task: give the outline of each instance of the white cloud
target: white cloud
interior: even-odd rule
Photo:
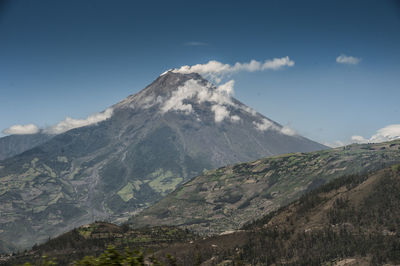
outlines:
[[[32,124],[27,124],[25,125],[14,125],[9,128],[3,130],[2,133],[9,135],[16,135],[31,134],[35,134],[39,132],[40,130],[36,125]]]
[[[205,85],[200,83],[196,80],[190,79],[182,86],[178,87],[164,103],[160,109],[163,114],[169,111],[181,111],[187,114],[194,113],[193,107],[191,104],[186,102],[186,100],[194,101],[200,104],[204,102],[210,102],[214,104],[211,107],[211,111],[214,112],[215,118],[215,122],[219,123],[220,122],[227,118],[234,122],[241,119],[236,115],[231,117],[229,112],[226,106],[233,106],[232,97],[234,94],[234,81],[232,80],[220,85],[217,87],[213,87],[210,83]]]
[[[228,118],[230,115],[230,113],[227,109],[227,108],[221,105],[216,104],[211,107],[211,110],[214,112],[215,116],[215,122],[219,123],[220,122],[226,118]]]
[[[353,135],[350,140],[351,141],[339,141],[339,140],[332,143],[324,143],[324,145],[329,146],[334,148],[344,146],[353,143],[363,144],[368,143],[377,143],[395,140],[396,139],[400,139],[400,124],[392,124],[380,129],[373,135],[369,138],[365,138],[365,137],[358,135]]]
[[[354,65],[359,63],[361,59],[359,58],[358,58],[351,56],[349,56],[342,54],[336,58],[336,62],[338,63],[345,64],[352,64]]]
[[[394,125],[390,125],[378,130],[376,134],[375,134],[370,138],[370,142],[381,142],[394,140],[400,138],[400,124],[392,124]]]
[[[380,129],[372,136],[368,139],[361,136],[355,135],[357,136],[352,136],[351,139],[353,143],[376,143],[394,140],[400,138],[400,124],[393,124]]]
[[[109,108],[102,112],[93,114],[89,116],[85,119],[74,119],[69,117],[53,126],[48,127],[44,129],[41,129],[37,126],[33,124],[21,125],[15,125],[2,131],[2,133],[7,134],[35,134],[41,132],[48,134],[59,134],[68,131],[68,130],[85,126],[97,123],[107,119],[111,117],[113,112],[113,108]]]
[[[230,80],[224,84],[220,85],[217,87],[217,91],[221,94],[225,95],[229,97],[232,97],[234,94],[234,80]]]
[[[297,135],[296,131],[288,126],[279,127],[272,122],[264,118],[259,122],[253,121],[253,123],[256,129],[262,131],[273,130],[277,131],[282,134],[290,136],[294,136]]]
[[[229,118],[234,122],[237,122],[242,119],[238,116],[236,115],[234,115]]]
[[[296,131],[288,126],[285,126],[281,128],[281,133],[289,136],[294,136],[296,135]]]
[[[233,105],[232,98],[234,95],[234,80],[231,80],[219,86],[213,92],[212,90],[209,96],[209,101],[212,101],[217,103],[221,105],[223,104],[228,105]]]
[[[265,131],[269,129],[276,129],[276,127],[273,123],[268,120],[264,118],[263,118],[261,122],[260,123],[255,121],[253,121],[254,126],[255,124],[256,129],[261,131]]]
[[[203,95],[208,92],[208,88],[203,86],[203,85],[192,79],[186,81],[184,85],[177,88],[177,90],[173,91],[171,97],[165,102],[161,108],[161,113],[165,113],[171,110],[182,111],[188,114],[193,111],[192,106],[193,105],[183,102],[187,99],[191,99],[199,94],[200,94],[201,99],[207,99],[207,95]]]
[[[238,122],[241,118],[237,115],[231,115],[227,107],[232,106],[236,106],[232,100],[234,93],[234,80],[229,81],[216,87],[209,83],[205,85],[196,80],[191,79],[186,81],[184,85],[178,87],[164,103],[160,108],[161,113],[165,113],[171,111],[181,111],[187,114],[194,113],[193,106],[188,101],[195,102],[199,104],[206,102],[212,103],[211,110],[214,114],[215,122],[218,123],[226,119],[228,119],[233,122]],[[255,113],[255,111],[249,108],[247,112]]]
[[[75,128],[77,128],[93,124],[103,121],[111,117],[113,112],[113,108],[109,108],[102,112],[93,114],[89,116],[85,119],[75,119],[68,117],[64,120],[53,126],[51,126],[45,129],[44,130],[45,133],[54,134],[59,134]]]
[[[269,60],[265,61],[263,65],[261,66],[261,70],[266,70],[270,69],[273,70],[277,70],[282,68],[286,66],[290,67],[294,66],[295,63],[287,56],[286,57],[278,58],[274,58],[273,60]]]
[[[294,66],[295,62],[291,60],[288,56],[280,58],[275,58],[271,60],[267,60],[263,62],[252,60],[247,63],[242,63],[238,62],[233,65],[226,64],[213,60],[212,60],[205,64],[198,64],[191,66],[186,65],[179,68],[171,70],[173,72],[186,74],[195,72],[205,76],[213,79],[219,82],[223,76],[234,73],[242,71],[252,72],[256,71],[271,70],[276,70],[280,69],[284,67],[290,67]]]

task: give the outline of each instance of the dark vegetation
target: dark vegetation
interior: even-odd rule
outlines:
[[[398,207],[400,203],[400,176],[398,171],[391,171],[387,169],[376,174],[378,178],[371,187],[363,186],[360,193],[355,192],[356,188],[360,189],[362,183],[374,177],[370,174],[349,176],[337,179],[307,194],[295,203],[250,224],[245,227],[249,232],[249,242],[242,247],[241,257],[244,261],[257,264],[319,265],[328,262],[350,257],[367,258],[369,263],[375,265],[381,265],[385,263],[400,263],[400,211]],[[328,206],[331,202],[331,206],[327,211],[322,208]],[[283,223],[277,224],[285,216]],[[337,194],[341,189],[346,192]],[[272,225],[265,228],[265,224]]]
[[[49,239],[46,243],[39,245],[35,245],[31,250],[14,255],[7,263],[11,265],[20,264],[28,262],[34,265],[42,265],[48,263],[57,263],[57,265],[66,265],[74,261],[81,260],[82,264],[77,265],[108,265],[106,264],[95,264],[104,261],[113,256],[114,262],[120,262],[128,260],[138,260],[146,254],[146,257],[150,257],[154,252],[175,242],[190,241],[197,237],[188,231],[173,227],[162,227],[144,228],[137,230],[131,230],[128,225],[117,226],[113,224],[102,222],[96,222],[96,223],[78,228],[53,239]],[[168,261],[166,256],[163,261]],[[117,265],[125,265],[123,264],[114,264]],[[142,265],[140,264],[131,264],[134,265]]]

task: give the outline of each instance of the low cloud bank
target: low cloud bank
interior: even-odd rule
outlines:
[[[14,125],[8,128],[3,130],[2,133],[8,135],[20,135],[31,134],[35,134],[39,132],[41,130],[36,125],[32,124],[27,124],[25,125]]]
[[[77,128],[93,124],[103,121],[111,117],[113,112],[113,108],[109,108],[102,112],[93,114],[89,116],[85,119],[75,119],[68,117],[64,120],[53,126],[44,129],[44,132],[50,134],[59,134],[75,128]]]
[[[41,129],[37,126],[33,124],[21,125],[15,125],[2,131],[2,133],[9,135],[17,134],[21,135],[22,134],[35,134],[41,132],[48,134],[59,134],[75,128],[77,128],[93,124],[103,121],[111,117],[113,112],[113,108],[109,108],[102,112],[93,114],[89,116],[85,119],[74,119],[69,117],[53,126],[48,127],[43,129]]]
[[[392,124],[380,129],[373,135],[369,138],[364,137],[359,135],[353,135],[350,140],[351,141],[336,141],[332,143],[323,143],[326,145],[332,147],[339,147],[354,143],[362,144],[369,143],[377,143],[395,140],[400,138],[400,124]]]
[[[368,139],[361,136],[355,135],[357,136],[352,136],[351,140],[356,143],[376,143],[394,140],[400,138],[400,124],[392,124],[380,129],[372,136]]]

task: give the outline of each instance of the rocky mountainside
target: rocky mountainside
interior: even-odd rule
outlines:
[[[242,161],[247,161],[266,156],[290,152],[302,152],[323,149],[327,147],[295,134],[291,129],[282,126],[249,108],[232,97],[232,81],[216,87],[196,73],[182,74],[167,72],[158,78],[146,88],[111,107],[112,115],[107,120],[87,126],[73,129],[64,133],[57,135],[48,141],[23,153],[0,162],[0,239],[18,247],[27,247],[78,226],[98,220],[107,220],[122,222],[132,215],[160,199],[179,185],[206,170]]]
[[[39,134],[19,135],[13,135],[7,136],[0,138],[0,161],[5,159],[16,155],[33,148],[34,147],[44,143],[52,138],[54,135],[38,133]]]
[[[168,265],[340,265],[396,265],[400,264],[399,239],[400,199],[400,165],[396,165],[367,174],[342,176],[303,195],[300,199],[250,223],[236,231],[205,238],[194,235],[187,231],[172,227],[158,227],[133,230],[126,226],[120,227],[112,224],[98,223],[81,227],[53,239],[42,245],[36,246],[33,250],[10,257],[0,258],[3,263],[10,264],[29,262],[38,263],[42,262],[41,256],[46,254],[62,265],[66,265],[74,260],[81,259],[86,255],[99,255],[108,244],[113,244],[116,249],[110,248],[99,257],[97,262],[116,262],[132,254],[124,252],[125,247],[140,248],[148,265],[159,265],[150,263],[152,257]],[[95,259],[87,259],[85,265],[98,265],[89,263]],[[136,258],[141,258],[140,253],[135,253]]]
[[[386,165],[400,162],[400,140],[377,144],[351,145],[334,149],[305,153],[295,153],[265,158],[248,163],[243,163],[229,166],[210,171],[186,183],[157,203],[132,218],[129,222],[135,227],[165,225],[181,226],[203,234],[213,234],[231,230],[237,230],[245,224],[280,207],[298,198],[306,192],[342,175],[355,174],[379,169]]]

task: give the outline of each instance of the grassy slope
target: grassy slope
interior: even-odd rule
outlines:
[[[237,232],[196,241],[192,245],[182,244],[174,244],[156,254],[161,257],[167,253],[174,255],[180,264],[189,265],[198,262],[214,264],[222,262],[230,263],[240,263],[286,265],[332,265],[338,263],[350,262],[354,265],[382,265],[386,263],[400,264],[400,211],[398,207],[400,203],[400,172],[398,168],[387,168],[371,174],[348,176],[337,179],[302,197],[293,203],[251,224],[246,225],[242,230]]]
[[[400,141],[387,142],[389,143],[356,145],[334,149],[315,152],[289,154],[261,159],[253,162],[224,167],[211,171],[188,182],[160,201],[137,216],[133,217],[130,222],[135,228],[147,225],[177,225],[192,229],[201,233],[218,233],[239,228],[248,222],[272,211],[298,198],[306,192],[340,176],[371,171],[396,163],[400,162]]]
[[[100,223],[74,230],[44,244],[25,254],[13,258],[13,262],[39,261],[40,255],[46,253],[55,258],[63,265],[85,255],[97,255],[105,248],[106,244],[114,244],[121,249],[127,245],[132,248],[140,247],[151,251],[146,254],[153,254],[160,260],[165,262],[166,254],[172,254],[180,265],[196,265],[202,263],[206,265],[243,265],[240,263],[259,265],[341,265],[345,262],[350,262],[354,265],[382,265],[386,263],[400,264],[400,208],[400,164],[371,173],[340,177],[304,195],[300,199],[245,226],[240,230],[232,233],[204,238],[197,238],[185,231],[174,228],[162,227],[131,230],[110,224]]]

